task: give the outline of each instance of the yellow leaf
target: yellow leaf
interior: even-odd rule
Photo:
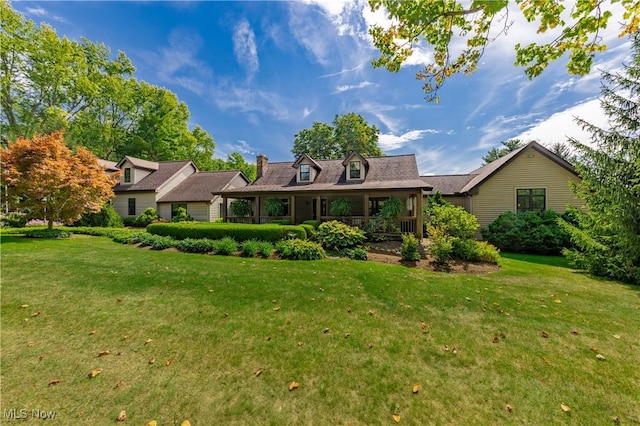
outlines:
[[[412,391],[415,394],[417,394],[419,391],[420,390],[419,385],[417,385],[417,384],[413,386]]]
[[[507,412],[512,412],[513,410],[513,409],[512,405],[508,404],[506,404],[505,408]]]
[[[58,379],[53,379],[55,380],[51,380],[48,384],[48,386],[56,385],[60,383],[60,380]]]
[[[88,378],[93,378],[100,374],[102,372],[102,368],[98,368],[90,371],[88,375],[90,377]]]
[[[264,370],[265,369],[261,368],[257,370],[254,374],[255,377],[259,377],[263,372]]]
[[[289,390],[291,391],[298,388],[299,387],[299,383],[295,381],[292,381],[289,385]]]
[[[184,420],[181,424],[180,426],[191,426],[191,424],[189,420]]]
[[[570,407],[563,402],[562,401],[561,406],[562,411],[566,412],[570,412],[571,411]]]
[[[144,425],[147,426],[157,426],[157,421],[155,420],[153,420],[148,422]]]
[[[126,411],[124,410],[122,410],[119,414],[116,420],[120,422],[124,422],[125,421],[127,417],[126,415]]]
[[[148,344],[152,343],[153,341],[154,340],[150,338],[145,341],[145,345]]]
[[[154,358],[153,356],[149,358],[149,364],[154,364],[156,359],[155,360],[155,356]]]
[[[275,307],[274,306],[273,311],[279,311],[282,309],[279,307]]]
[[[393,417],[394,422],[399,423],[401,419],[401,416],[397,414],[395,414],[391,417]]]
[[[97,355],[99,357],[105,356],[110,354],[110,351],[108,350],[104,350],[106,351],[99,351]]]
[[[95,330],[91,330],[89,333],[89,335],[94,335],[98,332]]]
[[[23,304],[19,306],[22,308],[26,308],[30,306],[27,304]]]

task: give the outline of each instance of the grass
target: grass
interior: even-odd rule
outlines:
[[[13,235],[1,236],[2,283],[1,306],[2,386],[1,414],[10,408],[56,411],[56,419],[47,424],[113,424],[120,410],[126,410],[129,424],[143,424],[155,418],[159,425],[175,425],[188,418],[193,425],[228,424],[394,424],[393,413],[401,416],[400,424],[612,424],[615,416],[624,424],[640,423],[640,288],[595,279],[562,266],[548,265],[550,258],[503,258],[501,272],[482,275],[449,275],[367,262],[330,259],[310,262],[255,259],[156,251],[113,243],[108,238],[81,236],[61,241],[23,239]],[[91,379],[86,374],[99,367],[102,373]],[[296,390],[287,389],[292,380],[300,383]],[[561,402],[572,409],[564,413]],[[30,417],[25,423],[40,422]]]

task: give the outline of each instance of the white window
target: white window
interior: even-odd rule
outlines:
[[[349,178],[352,179],[361,179],[361,162],[359,161],[350,161],[349,164]]]

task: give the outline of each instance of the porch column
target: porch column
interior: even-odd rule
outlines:
[[[369,207],[369,195],[370,194],[366,193],[364,195],[364,203],[363,207],[364,213],[364,225],[365,227],[368,223],[369,217],[368,205]]]
[[[416,210],[414,214],[416,217],[416,233],[418,238],[421,239],[423,238],[423,199],[422,190],[419,190],[416,196]]]
[[[226,196],[224,194],[222,197],[222,221],[223,223],[227,221],[227,206],[228,200]]]
[[[294,195],[290,197],[290,213],[291,223],[294,224],[295,224],[295,195]]]
[[[316,198],[315,203],[316,201],[316,220],[320,221],[322,216],[321,207],[321,197],[319,194]]]

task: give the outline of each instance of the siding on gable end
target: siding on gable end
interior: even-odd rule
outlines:
[[[123,217],[134,217],[129,215],[128,214],[128,198],[136,198],[136,216],[140,215],[145,209],[151,207],[157,210],[155,192],[125,192],[123,193],[116,194],[113,200],[113,204],[114,208],[119,215]]]
[[[137,183],[150,174],[153,171],[142,169],[137,168],[131,164],[127,159],[121,166],[122,173],[120,177],[120,184],[125,185],[132,185]],[[124,182],[124,171],[127,167],[131,169],[131,182]]]
[[[573,194],[569,185],[569,181],[579,182],[579,178],[540,153],[534,149],[528,148],[478,187],[478,193],[472,196],[471,203],[471,212],[477,217],[481,227],[486,227],[505,211],[516,211],[516,189],[546,188],[546,209],[562,213],[566,210],[566,204],[572,204],[578,206],[583,206],[584,202]]]
[[[158,187],[157,199],[161,198],[173,189],[182,182],[189,176],[196,172],[196,170],[192,164],[190,164],[174,176],[159,188]]]

